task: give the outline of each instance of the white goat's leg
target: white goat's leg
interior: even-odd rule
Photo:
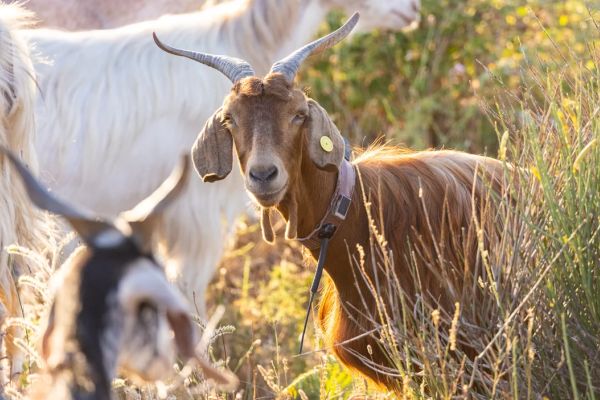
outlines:
[[[13,344],[13,349],[11,359],[11,371],[10,380],[14,382],[19,381],[20,376],[23,372],[23,364],[25,360],[25,357],[21,348]],[[12,334],[12,338],[13,342],[18,339],[23,341],[25,338],[25,333],[23,328],[19,326],[15,326],[11,328]]]
[[[9,373],[5,372],[10,369],[8,361],[5,343],[5,339],[6,333],[4,328],[5,322],[7,315],[7,311],[4,305],[0,300],[0,394],[3,392],[2,388],[8,383],[8,379]]]
[[[10,382],[16,383],[19,379],[23,371],[23,364],[25,360],[25,356],[23,350],[16,343],[17,340],[23,341],[25,338],[25,330],[19,325],[12,325],[6,331],[7,335],[5,336],[7,351],[10,362]],[[17,302],[16,307],[15,316],[19,318],[24,318],[19,304]]]
[[[23,365],[24,357],[22,349],[15,345],[15,339],[25,339],[25,333],[22,327],[17,325],[12,325],[7,321],[13,317],[22,317],[19,301],[14,282],[11,276],[2,278],[3,301],[0,301],[0,349],[1,364],[0,381],[3,386],[9,382],[17,380],[23,370]],[[1,303],[6,302],[6,304]]]

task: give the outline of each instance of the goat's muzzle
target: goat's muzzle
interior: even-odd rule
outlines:
[[[277,205],[283,198],[286,192],[288,181],[288,174],[282,160],[278,157],[259,155],[252,158],[247,167],[245,174],[246,188],[259,204],[264,207],[271,207]]]
[[[249,171],[249,178],[258,184],[268,184],[272,181],[275,180],[278,174],[278,168],[274,165],[268,165],[264,166],[256,166],[252,167]]]

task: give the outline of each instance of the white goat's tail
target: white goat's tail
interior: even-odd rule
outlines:
[[[21,291],[17,289],[16,277],[23,273],[37,274],[40,270],[40,257],[36,259],[32,254],[41,254],[48,246],[53,224],[42,212],[32,206],[24,190],[5,157],[0,154],[0,329],[5,332],[3,350],[8,356],[11,376],[21,370],[23,353],[15,345],[15,339],[22,337],[22,329],[17,325],[13,325],[15,317],[22,317],[22,306],[28,302],[19,297]],[[30,25],[33,14],[17,4],[0,4],[0,143],[16,154],[33,170],[37,170],[37,157],[34,149],[35,121],[34,112],[36,93],[35,75],[32,61],[26,41],[20,35],[19,29]],[[0,371],[0,379],[6,379],[7,370]],[[16,251],[8,251],[12,245],[18,245],[13,247]]]

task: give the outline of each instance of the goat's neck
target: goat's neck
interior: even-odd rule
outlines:
[[[298,237],[304,237],[310,234],[320,222],[329,207],[337,182],[338,172],[319,170],[305,154],[297,180],[293,182],[287,196],[277,207],[279,211],[287,222],[293,217],[294,203],[297,204],[297,211]],[[353,282],[352,266],[349,257],[349,251],[354,252],[356,244],[361,244],[364,248],[368,248],[368,233],[367,220],[359,191],[359,186],[357,182],[352,198],[352,203],[345,221],[340,225],[330,241],[325,265],[325,269],[333,280],[341,297],[353,297],[356,293],[356,287]],[[319,249],[312,251],[313,258],[318,259]]]
[[[297,223],[297,237],[304,237],[310,234],[315,228],[325,214],[329,206],[337,181],[337,172],[332,172],[320,170],[309,160],[304,160],[301,164],[300,171],[297,178],[291,182],[287,195],[277,208],[281,214],[288,223],[292,220],[296,219]]]
[[[185,46],[202,51],[220,51],[229,55],[243,58],[251,64],[259,75],[266,74],[274,62],[313,39],[331,6],[322,4],[323,0],[273,0],[269,1],[249,0],[239,0],[223,3],[195,14],[178,15],[167,17],[172,20],[172,34],[178,38],[172,40],[181,47]],[[215,49],[206,48],[206,36],[213,36],[214,43],[219,43]],[[203,21],[200,25],[203,32],[198,32],[199,21]],[[161,37],[169,39],[168,33]]]
[[[72,400],[88,398],[101,399],[109,400],[113,398],[110,383],[112,379],[91,371],[85,363],[81,360],[82,355],[71,354],[75,361],[75,365],[71,365],[68,370],[55,372],[48,375],[49,381],[43,383],[49,386],[37,385],[33,391],[33,399],[63,398],[66,400]]]

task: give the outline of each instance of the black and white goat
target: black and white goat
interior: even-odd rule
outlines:
[[[29,197],[36,206],[64,217],[81,237],[86,245],[74,252],[54,278],[52,289],[54,298],[46,330],[43,336],[41,353],[47,372],[32,392],[32,398],[111,400],[111,382],[119,368],[147,381],[165,379],[172,373],[177,353],[185,360],[196,361],[206,376],[218,384],[232,388],[238,381],[231,373],[216,370],[198,356],[196,350],[196,332],[186,300],[166,279],[161,266],[152,255],[150,243],[154,225],[164,210],[179,196],[185,185],[189,169],[187,158],[156,191],[132,209],[122,213],[114,220],[100,218],[91,213],[78,210],[50,194],[14,155],[5,149],[0,148],[12,163],[22,179]]]

